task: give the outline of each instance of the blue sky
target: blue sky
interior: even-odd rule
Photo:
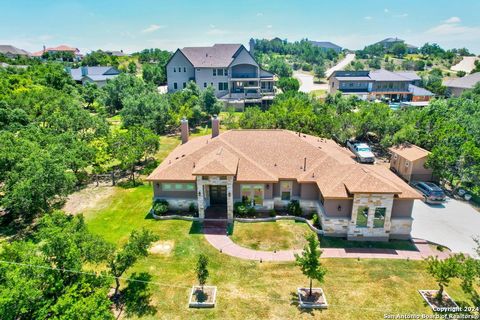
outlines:
[[[345,0],[341,1],[285,0],[225,0],[221,1],[197,0],[133,0],[129,1],[97,0],[2,0],[0,4],[0,44],[10,44],[32,51],[39,51],[44,44],[50,46],[65,44],[77,47],[86,52],[95,49],[123,50],[130,52],[153,47],[171,50],[185,46],[208,45],[221,42],[247,44],[250,38],[272,38],[277,36],[283,39],[296,40],[303,38],[332,41],[344,47],[356,49],[390,36],[397,36],[414,45],[421,45],[427,41],[436,42],[445,47],[466,47],[476,53],[480,53],[480,0],[395,0]]]

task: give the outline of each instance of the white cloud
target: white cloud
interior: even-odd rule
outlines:
[[[385,13],[389,13],[389,9],[387,8],[385,8],[384,11]]]
[[[263,13],[261,12],[259,12],[255,15],[258,17],[264,16],[263,15]]]
[[[429,29],[425,33],[438,36],[459,36],[480,37],[480,27],[473,27],[465,26],[455,23],[444,23]]]
[[[454,23],[460,23],[461,21],[462,20],[458,17],[454,16],[452,17],[451,17],[443,22],[449,24]]]
[[[400,18],[404,18],[408,17],[408,13],[404,13],[402,14],[398,14],[393,17]]]
[[[265,26],[269,29],[270,29],[274,26],[270,25]]]
[[[366,16],[365,15],[364,20],[371,20],[374,19],[370,16]]]
[[[165,26],[155,24],[151,24],[151,25],[141,31],[143,33],[150,33],[158,30],[161,29],[165,28]]]

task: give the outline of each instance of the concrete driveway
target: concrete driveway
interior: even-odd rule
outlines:
[[[327,70],[326,70],[325,74],[327,78],[335,71],[342,70],[355,59],[355,55],[354,53],[350,53],[346,55],[344,59],[331,68]]]
[[[475,56],[471,56],[473,57],[463,57],[463,59],[457,64],[451,67],[451,70],[456,71],[463,71],[467,73],[470,73],[475,67],[475,61],[479,60],[479,58]]]
[[[300,83],[300,86],[299,91],[307,93],[317,90],[323,90],[327,91],[328,89],[328,84],[318,84],[314,83],[314,76],[308,73],[307,73],[300,71],[294,71],[293,76],[294,77],[298,79]]]
[[[474,249],[476,245],[472,237],[480,237],[480,213],[466,202],[448,198],[444,205],[429,205],[419,200],[414,201],[413,216],[414,219],[412,231],[412,237],[424,239],[428,241],[443,245],[449,248],[454,252],[462,252],[475,256]]]

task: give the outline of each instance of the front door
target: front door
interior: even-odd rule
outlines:
[[[227,201],[227,190],[226,186],[222,185],[211,185],[210,188],[210,205],[226,205]]]

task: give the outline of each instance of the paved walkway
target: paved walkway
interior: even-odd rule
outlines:
[[[294,253],[301,253],[302,250],[261,251],[254,250],[243,247],[236,244],[226,235],[226,229],[220,225],[209,224],[205,226],[204,231],[205,237],[210,244],[221,252],[228,255],[242,259],[248,260],[280,262],[295,261]],[[435,254],[426,241],[419,239],[413,239],[418,251],[412,251],[388,249],[350,248],[323,248],[322,258],[345,258],[378,259],[400,259],[421,260],[427,257]],[[444,258],[448,257],[448,253],[436,253],[440,258]]]
[[[334,66],[326,71],[325,74],[327,78],[334,72],[337,71],[342,70],[355,59],[355,55],[354,53],[350,53],[346,55],[344,59],[339,62]]]
[[[463,57],[463,59],[457,64],[451,67],[451,70],[456,71],[463,71],[467,73],[470,73],[475,67],[475,61],[479,60],[479,58],[475,56],[470,56],[472,57]]]

